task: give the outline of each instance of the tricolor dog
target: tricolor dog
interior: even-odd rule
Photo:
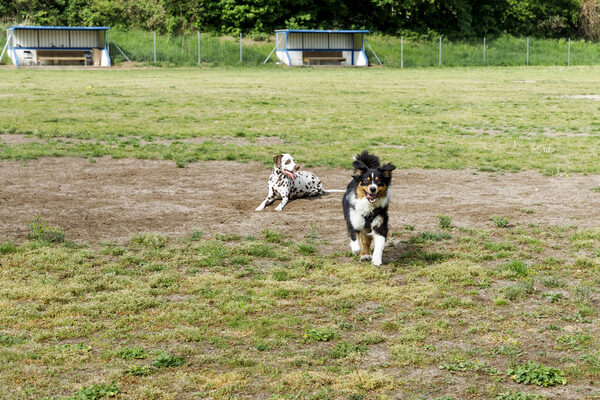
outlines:
[[[388,221],[389,187],[391,183],[392,172],[396,167],[390,163],[380,166],[379,158],[365,151],[354,158],[353,166],[355,170],[352,181],[348,185],[342,202],[344,214],[349,235],[351,239],[350,246],[354,254],[360,253],[360,260],[372,260],[373,265],[382,265],[382,255],[388,232]],[[373,256],[371,254],[371,244],[372,240],[374,244]]]
[[[300,167],[296,163],[290,154],[279,154],[273,157],[274,163],[274,168],[268,180],[268,194],[266,198],[255,210],[260,211],[272,203],[277,199],[281,199],[281,203],[274,209],[277,211],[281,211],[289,200],[296,198],[316,196],[332,192],[344,192],[333,190],[324,190],[321,180],[315,174],[305,171],[298,171]]]

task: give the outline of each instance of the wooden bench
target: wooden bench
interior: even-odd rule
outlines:
[[[83,50],[37,50],[37,61],[38,65],[41,61],[82,61],[87,64],[88,57],[87,59]]]
[[[313,61],[321,61],[332,62],[337,64],[347,60],[343,57],[341,51],[303,51],[303,62],[311,66]]]

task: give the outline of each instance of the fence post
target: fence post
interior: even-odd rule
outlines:
[[[154,57],[153,55],[154,63],[156,63],[156,33],[154,30],[153,35],[154,38],[153,43],[153,51]]]
[[[440,35],[439,42],[439,66],[443,65],[442,64],[442,38]]]
[[[401,68],[405,67],[404,66],[403,53],[403,38],[401,35]]]
[[[568,66],[570,66],[570,52],[571,44],[571,40],[569,37],[568,42]]]
[[[240,31],[240,63],[242,63],[242,34]]]
[[[485,67],[486,63],[486,39],[484,36],[483,41],[483,64]]]
[[[529,37],[527,37],[526,42],[527,43],[526,46],[527,50],[526,51],[526,64],[528,67],[529,63]]]
[[[198,64],[202,63],[201,62],[201,51],[200,53],[201,47],[200,37],[200,33],[198,30],[197,34],[198,50]]]

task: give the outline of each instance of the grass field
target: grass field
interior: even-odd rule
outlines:
[[[391,261],[380,268],[358,262],[343,248],[332,252],[318,228],[309,224],[294,238],[271,227],[258,226],[251,235],[205,234],[201,227],[184,237],[168,237],[158,233],[134,234],[127,243],[70,241],[69,234],[41,219],[30,222],[28,239],[0,238],[0,399],[194,399],[198,398],[470,400],[600,399],[600,336],[598,318],[600,274],[600,230],[567,225],[520,224],[500,215],[490,217],[487,227],[460,226],[452,222],[452,215],[439,215],[436,229],[424,230],[394,222],[385,255]],[[277,152],[290,152],[305,166],[349,167],[350,156],[367,147],[400,168],[474,169],[498,174],[531,169],[566,178],[571,172],[598,173],[600,67],[555,68],[375,69],[200,68],[168,69],[144,68],[82,71],[0,69],[0,166],[46,156],[137,158],[169,159],[181,167],[198,160],[262,161],[267,167]],[[536,215],[534,209],[521,209],[519,213]]]
[[[503,226],[490,229],[456,228],[441,218],[439,231],[417,233],[406,227],[393,231],[386,253],[395,253],[396,262],[380,267],[351,261],[346,253],[320,254],[320,247],[327,239],[312,232],[297,242],[269,229],[247,237],[225,234],[205,239],[199,230],[182,239],[170,239],[157,234],[136,234],[126,246],[106,242],[93,248],[64,240],[58,231],[39,221],[33,225],[29,242],[0,244],[0,352],[3,398],[12,399],[93,399],[119,392],[118,398],[139,399],[237,398],[386,399],[593,399],[600,395],[596,383],[600,374],[600,346],[597,319],[600,232],[579,230],[573,227]]]
[[[599,172],[597,142],[600,126],[598,97],[600,72],[598,67],[554,68],[487,68],[435,70],[339,69],[181,69],[169,70],[150,68],[128,70],[76,71],[0,70],[0,89],[3,104],[0,131],[43,140],[0,143],[0,158],[24,159],[42,156],[123,157],[170,159],[182,165],[190,161],[218,159],[270,161],[275,151],[286,150],[309,165],[348,166],[348,156],[361,149],[377,147],[380,154],[402,168],[477,168],[489,171],[535,169],[551,175],[569,172]]]

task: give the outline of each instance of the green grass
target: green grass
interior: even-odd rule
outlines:
[[[597,101],[567,96],[597,93],[600,68],[485,68],[436,70],[358,69],[294,69],[267,67],[251,69],[162,69],[73,71],[0,70],[0,91],[4,94],[0,133],[21,135],[19,140],[8,143],[0,140],[0,159],[28,159],[43,156],[58,156],[168,159],[183,165],[198,160],[217,160],[260,161],[271,165],[273,154],[285,150],[307,167],[318,165],[350,167],[351,155],[368,148],[400,168],[473,168],[488,171],[515,171],[535,169],[547,174],[562,174],[566,171],[600,172],[594,147],[600,130]],[[293,92],[282,94],[282,87],[294,87]]]
[[[576,397],[600,376],[598,314],[595,306],[600,270],[577,265],[577,258],[598,261],[595,250],[600,244],[596,230],[581,231],[574,227],[551,228],[518,226],[506,228],[468,229],[453,227],[452,233],[393,231],[393,243],[384,250],[389,263],[379,268],[336,253],[326,255],[319,240],[313,240],[311,253],[274,230],[257,231],[253,237],[175,238],[149,233],[135,235],[123,246],[104,244],[91,246],[36,240],[14,242],[0,257],[0,374],[5,397],[18,399],[25,390],[30,398],[169,398],[291,397],[368,398],[541,398],[535,385],[548,386],[543,393],[549,398],[570,394]],[[490,257],[499,249],[489,244],[498,242],[510,261]],[[591,246],[581,248],[573,238],[587,238]],[[413,380],[414,375],[428,374],[428,380]],[[528,384],[527,391],[516,391],[515,385]],[[324,235],[315,227],[310,237]],[[559,301],[552,300],[552,293],[562,295]]]

